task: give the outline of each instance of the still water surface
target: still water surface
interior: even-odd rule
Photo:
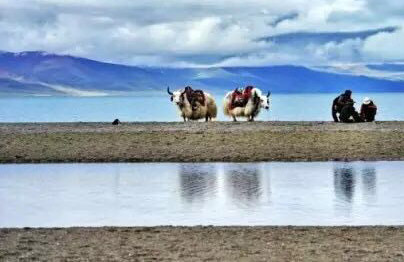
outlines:
[[[285,163],[280,162],[262,163],[215,163],[193,164],[165,163],[74,164],[14,164],[0,165],[0,227],[17,227],[114,226],[192,225],[386,225],[404,225],[404,161],[399,162],[355,162],[345,163],[337,162]]]
[[[118,117],[121,121],[182,121],[178,114],[176,107],[170,102],[168,95],[164,92],[159,93],[117,97],[0,97],[0,122],[75,122],[79,121],[92,122],[104,121],[109,122]],[[339,94],[273,94],[271,107],[270,111],[262,111],[257,120],[310,121],[331,121],[331,101]],[[357,101],[356,107],[359,111],[361,100],[366,96],[372,97],[378,107],[378,113],[375,120],[404,120],[404,107],[400,106],[404,100],[404,93],[364,93],[362,94],[354,94],[353,98]],[[222,102],[225,92],[214,93],[218,106],[218,120],[229,120],[222,112]]]

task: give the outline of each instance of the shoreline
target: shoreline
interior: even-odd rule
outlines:
[[[274,122],[213,122],[209,123],[199,122],[184,123],[180,122],[134,122],[113,126],[109,123],[88,122],[66,123],[0,123],[0,163],[77,163],[154,162],[255,162],[278,161],[286,162],[307,161],[396,161],[404,160],[404,121],[393,121],[347,124],[328,122]]]
[[[44,228],[0,229],[0,260],[12,261],[31,260],[58,261],[62,260],[77,261],[85,260],[96,261],[113,261],[132,260],[153,261],[199,261],[203,260],[218,261],[278,261],[390,261],[402,261],[404,257],[404,248],[401,243],[404,238],[404,226],[317,227],[287,226],[282,227],[272,226],[243,227],[237,226],[222,227],[202,226],[191,227],[169,226],[160,226],[158,227],[106,227]]]

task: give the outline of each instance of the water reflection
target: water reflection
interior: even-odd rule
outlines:
[[[348,165],[348,166],[339,167],[335,167],[334,170],[334,188],[337,199],[343,202],[350,203],[352,202],[354,194],[355,188],[355,174],[352,166]]]
[[[365,199],[368,204],[372,204],[375,200],[376,192],[376,169],[373,167],[367,167],[363,169],[362,170],[362,182],[363,194]]]
[[[339,165],[334,167],[334,190],[336,198],[336,207],[337,211],[344,215],[350,215],[353,203],[358,202],[357,197],[360,198],[362,196],[363,200],[369,205],[371,205],[375,202],[376,192],[376,169],[371,166],[367,166],[364,168],[360,169],[360,172],[354,168],[359,169],[359,167],[352,164],[347,163],[342,166]],[[363,193],[356,195],[355,193],[357,185],[360,180],[361,186],[357,189]]]
[[[217,185],[217,180],[216,167],[212,165],[190,164],[181,164],[179,170],[181,197],[185,200],[190,203],[197,202],[202,202],[210,195],[215,194]]]
[[[226,167],[225,171],[226,181],[226,188],[232,200],[238,205],[255,206],[260,199],[262,195],[262,190],[261,171],[257,164],[231,164]]]
[[[358,162],[340,163],[324,162],[302,163],[205,163],[189,164],[169,163],[91,164],[54,164],[0,165],[0,227],[112,226],[201,225],[403,225],[404,209],[404,192],[401,185],[404,184],[404,161],[396,162]]]

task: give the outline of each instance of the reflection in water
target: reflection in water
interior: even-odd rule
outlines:
[[[335,207],[338,215],[339,214],[350,218],[352,206],[355,188],[356,179],[355,178],[355,173],[351,164],[345,164],[344,166],[340,166],[334,167],[334,189],[337,201]]]
[[[118,168],[116,168],[114,174],[115,172],[113,179],[113,191],[115,195],[119,195],[120,180],[121,176],[121,170]]]
[[[352,202],[355,188],[355,182],[354,171],[352,167],[353,166],[345,166],[343,167],[335,167],[334,170],[334,188],[336,196],[341,201],[350,203]]]
[[[181,164],[179,172],[181,196],[188,202],[202,202],[206,198],[208,194],[214,194],[216,190],[217,183],[216,181],[217,177],[216,170],[215,166],[206,164]]]
[[[249,206],[256,205],[262,194],[261,173],[259,167],[255,164],[231,164],[225,169],[225,173],[227,182],[227,188],[232,198],[236,204],[243,204]]]
[[[334,167],[334,191],[336,196],[337,202],[337,208],[344,210],[349,213],[350,213],[352,206],[355,201],[355,189],[358,178],[361,180],[362,187],[361,188],[362,194],[363,199],[369,204],[373,204],[375,202],[376,190],[376,169],[371,166],[361,169],[360,178],[356,174],[360,172],[355,172],[354,166],[351,164],[344,164],[344,166],[338,166]],[[360,198],[360,195],[356,196]]]
[[[404,161],[397,162],[352,162],[346,163],[334,162],[286,163],[201,163],[189,164],[167,163],[156,164],[150,163],[111,164],[48,164],[0,165],[0,227],[120,226],[199,225],[404,225],[404,191],[401,186],[404,182]]]
[[[365,198],[368,203],[373,203],[375,199],[376,193],[376,171],[374,167],[368,167],[363,169],[362,170],[362,183],[363,193]]]

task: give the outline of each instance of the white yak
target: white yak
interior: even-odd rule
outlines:
[[[233,118],[233,121],[237,121],[236,117],[246,117],[248,121],[254,121],[254,119],[259,113],[262,107],[268,111],[270,104],[270,92],[268,92],[266,96],[261,94],[263,93],[257,88],[252,88],[249,96],[246,102],[243,106],[235,106],[232,104],[234,91],[228,92],[225,96],[223,103],[224,110],[224,114]]]
[[[170,91],[169,87],[167,87],[167,92],[171,97],[171,101],[176,104],[179,110],[181,116],[185,122],[190,120],[194,120],[205,119],[206,122],[216,118],[217,114],[217,108],[215,100],[209,93],[203,92],[204,104],[202,104],[198,101],[195,102],[195,106],[190,104],[191,98],[188,97],[184,89],[177,90],[173,92]]]

